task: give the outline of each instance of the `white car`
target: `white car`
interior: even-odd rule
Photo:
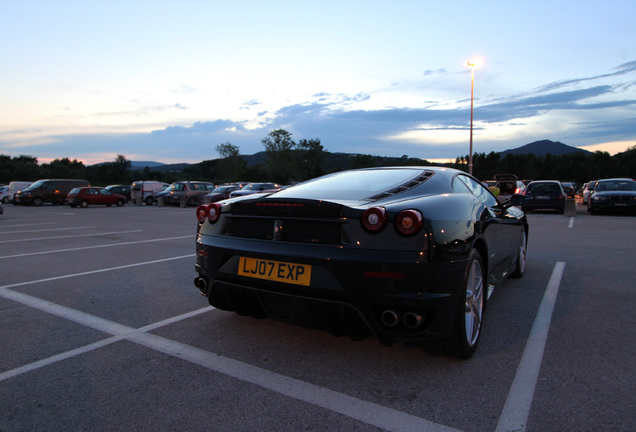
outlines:
[[[583,204],[588,204],[589,198],[594,189],[594,188],[598,182],[597,180],[594,180],[587,183],[583,190]]]
[[[9,202],[10,201],[9,196],[8,186],[0,186],[0,202],[5,203],[5,204]]]

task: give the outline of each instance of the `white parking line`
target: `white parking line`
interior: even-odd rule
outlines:
[[[565,262],[557,262],[552,274],[540,305],[521,360],[498,424],[496,432],[507,432],[511,431],[520,432],[525,430],[533,398],[549,330],[550,325],[556,299],[565,267]]]
[[[180,321],[187,319],[205,312],[213,311],[212,307],[208,306],[191,312],[167,319],[138,329],[130,329],[115,336],[75,349],[44,359],[4,372],[0,374],[0,381],[8,379],[66,359],[71,358],[125,339],[133,335],[146,332]],[[77,316],[77,311],[66,308],[71,313],[66,316],[67,319],[69,315]],[[29,305],[33,306],[31,301]]]
[[[196,256],[196,254],[189,254],[189,255],[160,259],[144,262],[131,264],[108,268],[72,274],[48,278],[31,281],[16,283],[8,285],[0,286],[0,296],[5,296],[5,290],[10,294],[9,288],[17,287],[58,280],[106,272],[128,268],[146,265],[187,258],[191,258]]]
[[[106,235],[119,234],[124,234],[129,233],[140,232],[143,230],[132,230],[128,231],[121,231],[101,233],[84,234],[80,235],[62,236],[51,237],[37,238],[19,239],[13,240],[6,240],[0,241],[0,243],[11,243],[18,242],[35,241],[48,240],[59,239],[72,238],[85,237]]]
[[[166,238],[145,240],[140,241],[126,242],[99,245],[82,247],[76,248],[71,248],[48,251],[34,252],[13,255],[1,256],[0,255],[0,259],[4,259],[38,255],[66,252],[90,249],[101,248],[126,245],[147,243],[182,239],[186,238],[190,238],[193,236],[191,235]]]
[[[571,217],[569,223],[568,228],[573,228],[575,219],[574,217]]]
[[[206,368],[302,401],[333,411],[374,426],[393,431],[453,431],[457,430],[403,412],[362,400],[309,383],[158,336],[146,333],[151,330],[207,311],[208,307],[175,317],[138,329],[133,329],[129,327],[9,289],[16,287],[93,274],[191,257],[190,255],[145,262],[8,285],[0,286],[0,296],[112,335],[113,337],[11,370],[0,374],[0,381],[125,339],[172,356],[197,364]],[[525,430],[534,394],[547,339],[553,311],[565,266],[565,262],[557,262],[540,305],[517,371],[497,426],[496,432]]]
[[[28,233],[41,232],[58,231],[79,230],[81,229],[96,228],[96,226],[84,226],[82,227],[75,227],[55,228],[47,229],[35,230],[13,231],[6,232],[2,232],[2,234],[17,234]]]
[[[51,225],[55,223],[56,222],[46,222],[42,223],[38,222],[39,223],[20,224],[16,225],[4,225],[3,224],[2,229],[14,228],[15,227],[34,226]]]
[[[264,388],[272,391],[349,417],[386,430],[401,432],[459,432],[458,430],[384,406],[369,402],[242,362],[148,333],[147,332],[170,321],[166,320],[136,330],[117,323],[25,294],[10,290],[9,288],[92,274],[194,256],[192,255],[158,260],[34,281],[8,285],[0,287],[0,296],[115,336],[110,338],[14,369],[0,374],[0,381],[113,343],[125,339],[174,357],[182,359],[209,369]],[[193,316],[211,309],[207,307],[189,313]],[[172,319],[179,320],[183,315]]]

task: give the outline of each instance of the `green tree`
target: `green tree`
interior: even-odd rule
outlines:
[[[86,169],[82,162],[78,161],[75,158],[72,162],[69,158],[64,158],[60,159],[56,159],[48,164],[43,164],[41,167],[43,177],[54,178],[84,179],[86,176]]]
[[[297,145],[297,157],[299,164],[302,168],[300,175],[299,180],[305,180],[317,177],[323,175],[325,172],[326,154],[322,145],[319,139],[301,139]]]
[[[216,151],[223,157],[223,161],[215,166],[217,172],[215,178],[219,179],[220,182],[242,181],[242,177],[245,175],[247,168],[247,163],[244,157],[240,154],[239,147],[227,142],[216,146]]]
[[[268,136],[261,140],[266,152],[266,165],[272,180],[278,183],[287,184],[293,179],[297,172],[296,167],[296,163],[293,151],[297,145],[292,139],[292,133],[282,129],[278,129],[269,133]]]

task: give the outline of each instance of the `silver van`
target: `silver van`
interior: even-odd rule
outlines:
[[[6,202],[4,199],[3,201],[5,204],[9,202],[15,203],[15,194],[29,187],[33,183],[25,181],[11,181],[8,186],[8,193],[6,197]]]
[[[143,202],[147,205],[152,205],[155,201],[155,195],[159,192],[163,191],[169,184],[161,182],[155,181],[134,181],[131,186],[131,201],[136,204],[139,200]]]

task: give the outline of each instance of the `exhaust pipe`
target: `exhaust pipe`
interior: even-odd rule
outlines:
[[[404,314],[403,321],[404,326],[405,326],[410,329],[415,329],[419,327],[422,323],[423,321],[423,317],[419,314],[412,312],[408,312]]]
[[[385,310],[381,315],[381,323],[387,327],[393,327],[397,325],[399,321],[399,319],[397,313],[391,310]]]
[[[195,286],[200,290],[202,295],[206,296],[207,295],[208,287],[208,283],[206,278],[202,277],[195,277],[194,282]]]

